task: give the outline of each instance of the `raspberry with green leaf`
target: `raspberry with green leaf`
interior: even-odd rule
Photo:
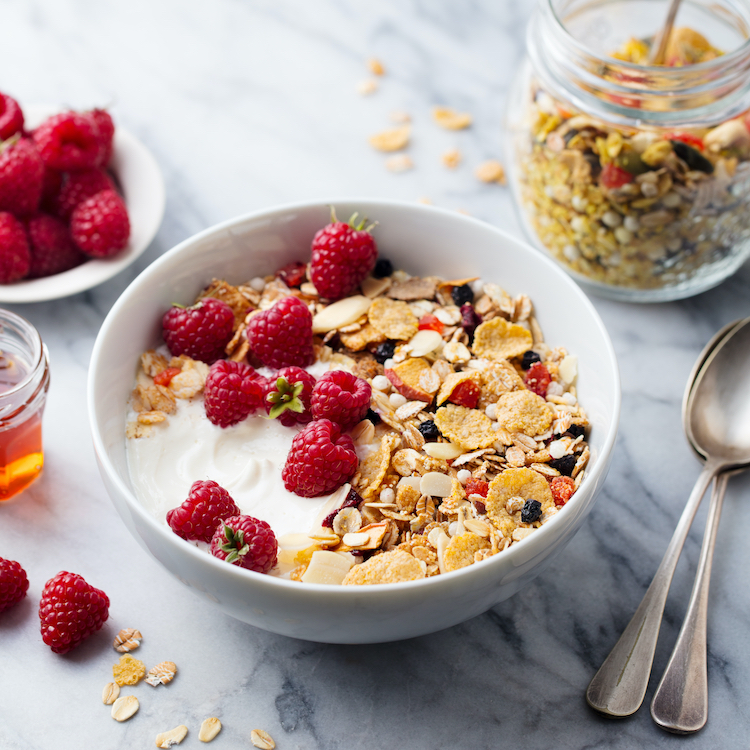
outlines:
[[[211,541],[211,554],[220,559],[243,568],[261,573],[267,573],[276,565],[278,546],[275,535],[268,523],[248,515],[237,515],[225,519],[217,528]]]
[[[278,419],[284,426],[290,426],[309,423],[312,419],[311,408],[311,399],[316,380],[311,374],[301,368],[293,366],[280,369],[275,380],[271,378],[266,391],[264,400],[267,413],[273,419]]]

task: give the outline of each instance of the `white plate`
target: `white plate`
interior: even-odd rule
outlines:
[[[30,303],[62,298],[90,289],[110,279],[133,262],[144,252],[156,234],[163,218],[165,206],[165,189],[163,177],[156,161],[144,144],[132,134],[120,127],[115,128],[113,155],[110,168],[116,175],[124,197],[130,220],[131,232],[128,244],[124,251],[110,259],[92,259],[73,269],[48,277],[20,281],[12,284],[0,285],[0,303]],[[34,127],[58,109],[39,105],[24,108],[27,128]]]

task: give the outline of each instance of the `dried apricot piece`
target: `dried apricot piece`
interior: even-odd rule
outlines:
[[[436,401],[438,406],[448,400],[453,403],[471,408],[476,408],[481,392],[481,374],[476,371],[473,372],[461,372],[449,374],[442,383]]]
[[[408,399],[431,403],[434,395],[440,386],[440,378],[431,367],[428,361],[420,357],[412,357],[396,365],[390,369],[386,369],[384,373],[398,391]]]
[[[503,318],[498,317],[480,324],[474,334],[473,350],[476,356],[493,360],[502,360],[520,356],[533,346],[533,337],[529,330],[520,325],[510,323]]]

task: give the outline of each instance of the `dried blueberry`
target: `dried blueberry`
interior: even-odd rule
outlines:
[[[378,259],[372,272],[372,276],[377,279],[381,279],[390,276],[394,270],[392,263],[388,259],[382,258]]]
[[[550,460],[549,465],[559,471],[563,475],[570,476],[576,464],[577,460],[576,456],[571,454],[562,456],[561,458]]]
[[[387,360],[393,357],[395,350],[395,343],[392,341],[387,341],[378,345],[373,354],[376,361],[382,364]]]
[[[521,511],[521,521],[524,523],[532,523],[538,521],[542,515],[542,506],[539,501],[531,499],[527,499]]]
[[[434,421],[428,419],[420,424],[418,428],[423,437],[428,441],[432,441],[437,440],[440,435],[440,431]]]
[[[368,409],[365,419],[371,421],[373,425],[377,425],[381,422],[381,418],[379,414],[372,409]]]
[[[575,424],[571,424],[567,430],[567,434],[571,435],[574,439],[581,436],[585,435],[585,428],[581,425]]]
[[[521,365],[524,370],[528,370],[533,363],[541,362],[541,358],[539,354],[532,350],[527,350],[523,355],[522,361]]]
[[[473,302],[474,297],[474,293],[469,284],[463,284],[465,285],[453,287],[451,293],[454,304],[459,307],[467,303]]]

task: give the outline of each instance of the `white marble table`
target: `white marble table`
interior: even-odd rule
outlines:
[[[200,721],[214,714],[225,724],[215,748],[248,748],[252,728],[268,730],[281,750],[296,748],[543,748],[740,747],[750,731],[750,598],[747,587],[750,479],[732,479],[718,540],[710,615],[710,715],[708,727],[694,738],[676,738],[656,728],[646,710],[619,724],[599,718],[587,708],[583,695],[588,681],[636,607],[657,565],[699,469],[681,434],[680,403],[685,379],[702,345],[724,323],[750,313],[750,267],[714,291],[680,303],[637,307],[594,299],[614,341],[623,379],[623,415],[618,448],[604,492],[584,527],[552,568],[521,593],[486,614],[447,631],[401,643],[361,647],[310,644],[265,633],[223,615],[192,595],[141,550],[118,519],[99,478],[89,437],[85,401],[86,373],[93,340],[106,313],[130,280],[159,254],[196,231],[243,212],[301,199],[360,196],[431,200],[439,206],[461,209],[518,235],[508,189],[478,183],[471,172],[478,161],[502,155],[500,125],[506,89],[520,55],[530,3],[481,0],[475,3],[333,0],[294,2],[81,2],[12,0],[2,5],[2,88],[25,102],[58,102],[81,108],[110,104],[118,122],[133,131],[152,149],[166,174],[167,215],[157,238],[136,266],[95,290],[60,301],[14,308],[37,325],[51,351],[53,378],[45,420],[46,467],[42,478],[18,499],[0,506],[0,555],[24,562],[32,582],[25,603],[0,615],[0,749],[153,748],[155,734],[185,722],[191,731],[183,747],[197,747]],[[111,619],[102,631],[68,656],[55,656],[40,640],[36,605],[44,582],[62,568],[80,573],[112,598]],[[169,658],[181,671],[169,688],[137,687],[141,712],[125,725],[115,723],[99,699],[116,656],[109,643],[125,625],[140,628],[146,637],[138,655],[150,664]],[[398,175],[386,172],[383,156],[366,147],[366,136],[388,126],[391,111],[404,109],[414,117],[413,171]],[[656,673],[664,667],[687,603],[702,530],[692,532],[676,576],[656,659]],[[473,113],[476,125],[461,134],[439,131],[430,123],[429,108],[440,103]],[[378,92],[366,98],[354,92],[371,54],[388,66]],[[455,172],[442,167],[439,154],[456,144],[466,159]]]

